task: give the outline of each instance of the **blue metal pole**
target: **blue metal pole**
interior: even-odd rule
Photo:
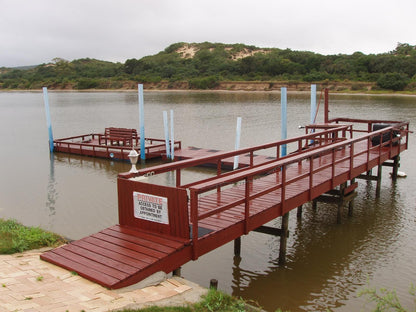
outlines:
[[[165,137],[166,151],[166,156],[169,160],[170,156],[169,139],[169,135],[168,120],[167,111],[163,111],[164,130]]]
[[[50,152],[52,153],[54,149],[53,135],[52,130],[50,112],[49,105],[49,101],[47,89],[46,87],[43,87],[43,91],[44,101],[45,111],[46,115],[47,125],[49,136],[49,142]]]
[[[174,114],[173,110],[170,110],[170,114],[171,120],[170,119],[171,125],[170,123],[171,129],[171,160],[174,160]]]
[[[317,107],[316,96],[316,86],[317,85],[313,84],[311,86],[311,110],[310,123],[313,124],[315,123],[315,119]]]
[[[139,117],[140,137],[140,155],[142,160],[145,160],[145,136],[144,115],[144,109],[143,88],[143,84],[138,84],[138,91],[139,111]]]
[[[283,140],[287,139],[287,91],[286,87],[282,87],[281,90],[281,139]],[[281,156],[286,156],[287,154],[287,146],[285,143],[281,148]]]
[[[236,133],[235,150],[238,150],[240,147],[241,129],[241,123],[242,119],[241,117],[237,117]],[[237,155],[235,156],[234,157],[234,161],[233,168],[234,170],[238,168],[239,162],[239,156]]]

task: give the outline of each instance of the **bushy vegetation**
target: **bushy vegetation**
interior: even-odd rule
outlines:
[[[37,227],[26,227],[14,220],[8,220],[0,219],[0,254],[11,254],[24,251],[48,246],[52,247],[57,246],[65,242],[65,239],[55,234],[43,230]]]
[[[358,52],[351,54],[324,55],[306,51],[294,51],[289,49],[267,48],[259,48],[242,44],[204,43],[187,43],[179,42],[171,45],[157,54],[139,59],[128,59],[124,64],[108,62],[86,58],[72,61],[56,58],[50,63],[28,68],[0,68],[0,89],[35,89],[45,86],[52,88],[63,88],[84,89],[121,88],[124,82],[158,83],[162,81],[171,82],[183,81],[188,82],[189,88],[200,89],[215,89],[220,81],[284,81],[317,82],[327,81],[372,82],[379,88],[397,91],[416,89],[416,46],[400,42],[394,50],[386,53],[368,55]]]

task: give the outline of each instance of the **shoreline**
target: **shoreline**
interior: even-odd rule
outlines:
[[[280,94],[281,90],[243,90],[245,89],[237,90],[213,89],[197,89],[199,90],[191,89],[155,89],[144,89],[144,92],[171,92],[208,93],[263,93]],[[395,96],[416,97],[416,92],[412,93],[406,92],[387,92],[371,91],[367,92],[359,91],[330,91],[328,92],[332,95],[373,96]],[[101,93],[113,92],[116,93],[130,93],[137,92],[137,89],[85,89],[81,90],[71,89],[48,89],[48,92],[61,93],[94,93],[92,92]],[[24,93],[22,92],[42,93],[42,89],[14,89],[6,90],[0,89],[0,93]],[[288,93],[310,94],[310,90],[292,90],[288,89]]]

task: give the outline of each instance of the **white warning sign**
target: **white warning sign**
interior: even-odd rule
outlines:
[[[167,198],[138,192],[133,192],[134,212],[134,216],[137,218],[149,221],[165,224],[169,224]]]

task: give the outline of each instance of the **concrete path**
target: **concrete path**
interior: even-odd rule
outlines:
[[[103,287],[52,264],[39,259],[42,250],[10,255],[0,255],[0,312],[19,311],[64,311],[72,312],[89,311],[110,311],[128,308],[140,308],[152,305],[185,305],[199,300],[201,295],[205,294],[207,290],[193,283],[178,277],[174,277],[163,280],[156,285],[142,288],[140,284],[117,290],[109,290]]]

